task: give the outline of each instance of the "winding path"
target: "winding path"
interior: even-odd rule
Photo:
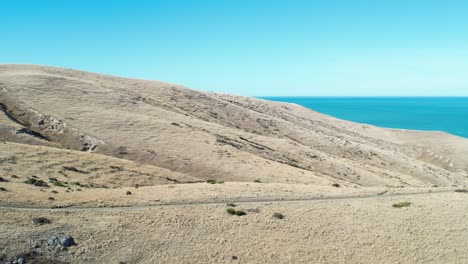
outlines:
[[[363,199],[382,198],[405,197],[445,193],[454,193],[456,190],[448,190],[435,190],[405,193],[399,193],[387,194],[389,190],[380,193],[361,195],[350,195],[326,197],[293,198],[286,198],[280,199],[276,198],[242,199],[236,199],[234,198],[229,201],[206,201],[182,202],[175,202],[149,205],[107,206],[87,206],[65,207],[52,208],[50,207],[33,207],[9,205],[0,205],[0,210],[10,210],[33,211],[52,211],[56,212],[60,211],[63,212],[88,210],[97,211],[127,211],[144,210],[153,208],[175,206],[188,206],[211,205],[216,205],[225,204],[231,202],[240,204],[251,203],[266,203],[273,202],[277,203],[284,202],[305,202],[328,201],[351,200]]]

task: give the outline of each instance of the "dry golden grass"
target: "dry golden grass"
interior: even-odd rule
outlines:
[[[176,85],[152,81],[127,79],[72,70],[30,65],[0,65],[0,263],[12,260],[23,254],[27,259],[49,263],[196,263],[464,263],[467,258],[468,228],[465,212],[468,208],[466,189],[468,174],[468,140],[443,133],[393,130],[339,120],[296,105],[236,96],[195,91]],[[60,233],[72,236],[77,244],[64,251],[55,252],[30,242]]]

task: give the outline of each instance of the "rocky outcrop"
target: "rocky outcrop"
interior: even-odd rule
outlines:
[[[99,146],[104,144],[104,141],[83,133],[79,130],[69,125],[64,121],[42,113],[41,112],[26,106],[25,104],[16,100],[11,97],[4,91],[0,90],[0,109],[5,115],[9,119],[17,124],[20,128],[10,130],[9,133],[17,135],[26,134],[36,139],[43,141],[51,141],[57,143],[62,146],[71,149],[91,152],[95,151]],[[12,138],[6,132],[2,132],[0,126],[0,135],[7,139]],[[15,140],[13,141],[21,142],[21,140]]]

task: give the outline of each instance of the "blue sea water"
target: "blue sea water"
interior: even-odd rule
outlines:
[[[383,127],[418,130],[443,131],[456,135],[468,138],[468,97],[260,97],[263,99],[278,101],[295,103],[338,118],[356,122],[370,124]]]

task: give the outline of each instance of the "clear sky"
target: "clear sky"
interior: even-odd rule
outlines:
[[[468,96],[468,1],[434,0],[309,0],[305,1],[207,0],[170,0],[164,1],[108,0],[0,0],[0,63],[27,63],[66,67],[130,77],[158,80],[181,84],[195,89],[258,96],[288,95],[293,96],[441,96]]]

